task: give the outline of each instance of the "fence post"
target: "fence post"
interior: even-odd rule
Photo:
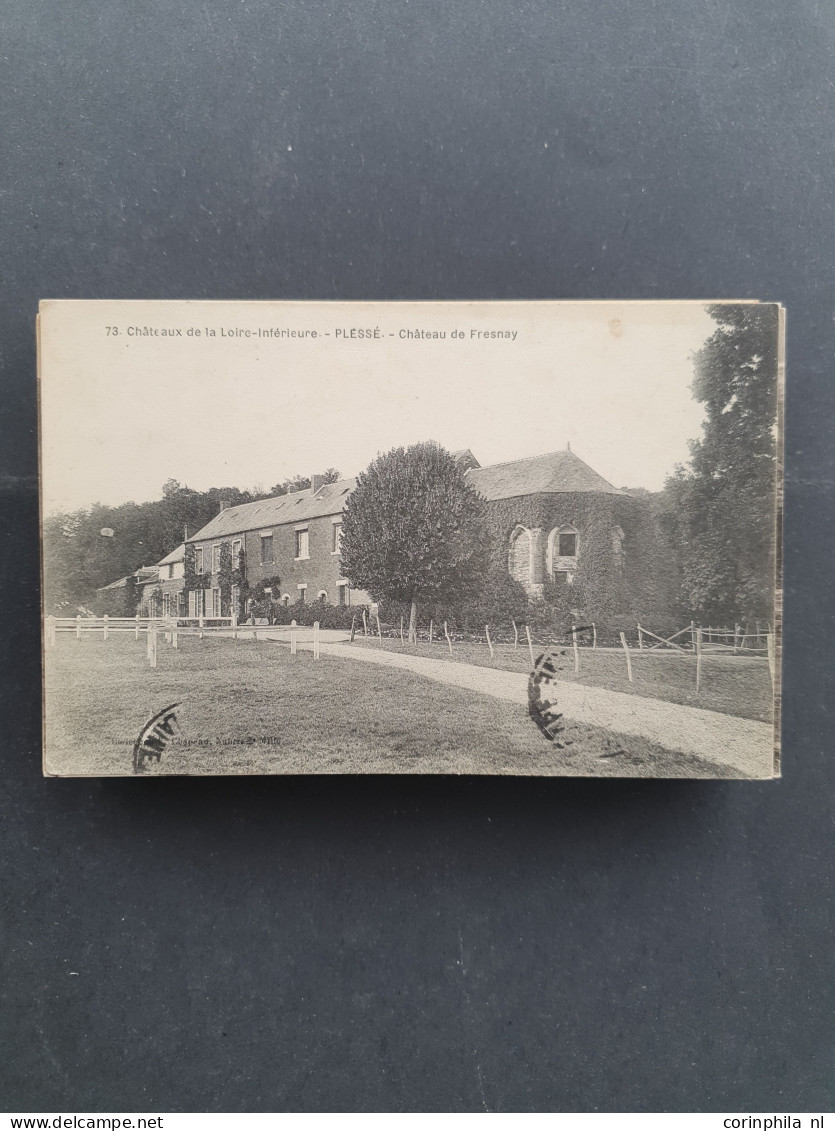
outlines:
[[[76,638],[79,639],[81,638],[81,615],[77,613],[76,620]]]
[[[487,642],[490,652],[491,659],[495,658],[494,657],[494,651],[490,635],[489,629],[489,625],[486,625],[485,628]]]
[[[368,625],[367,614],[365,608],[363,608],[362,613],[363,627],[363,631],[364,637],[368,637]]]
[[[633,682],[633,677],[631,659],[628,645],[624,633],[620,631],[620,638],[626,657],[628,678],[629,682]]]
[[[734,634],[734,642],[733,644],[734,654],[737,654],[739,650],[739,635],[741,626],[737,623],[735,623]]]
[[[290,641],[290,647],[291,655],[297,655],[297,649],[296,621],[294,618],[291,622]]]
[[[511,621],[514,633],[514,651],[518,650],[518,630],[514,619]]]
[[[596,625],[593,621],[592,625],[593,635],[593,642],[592,649],[595,650],[597,646],[597,638]]]
[[[352,615],[352,619],[350,633],[350,640],[351,644],[354,641],[356,625],[356,615],[355,613]]]
[[[572,638],[574,657],[574,666],[575,674],[579,674],[579,654],[576,629],[576,626],[572,625]]]
[[[429,644],[432,645],[433,641],[433,635],[434,623],[433,619],[430,619],[429,632]]]
[[[404,645],[405,641],[404,640],[404,618],[401,614],[400,623],[400,631],[401,645]]]
[[[135,639],[138,640],[139,638],[139,623],[140,619],[139,614],[136,614],[135,619]]]
[[[637,624],[638,640],[639,650],[643,650],[643,646],[642,631],[640,623]]]
[[[108,623],[109,619],[106,613],[103,618],[103,639],[106,640],[108,639]]]
[[[313,625],[313,656],[314,660],[319,660],[320,656],[320,626],[318,621],[315,621]]]
[[[447,621],[444,621],[444,630],[445,636],[449,647],[450,655],[453,651],[452,644],[448,631]]]
[[[691,638],[691,643],[695,653],[696,647],[696,636],[695,623],[691,620],[690,626]]]
[[[696,630],[696,691],[699,693],[701,677],[702,651],[702,629],[701,627]]]
[[[231,617],[232,635],[233,639],[237,639],[237,630],[238,620],[237,613],[233,610]]]
[[[150,667],[155,668],[157,667],[157,632],[155,628],[152,630],[149,629],[148,642],[148,655]]]
[[[382,645],[382,639],[381,624],[379,615],[378,611],[376,615],[377,630],[378,638],[381,645]]]
[[[173,627],[171,634],[171,643],[173,648],[176,649],[178,648],[178,633],[176,627]]]
[[[535,664],[532,641],[529,627],[526,623],[525,628],[529,650],[531,666],[532,670]]]

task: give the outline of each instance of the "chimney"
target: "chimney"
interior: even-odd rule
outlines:
[[[184,542],[188,542],[189,532],[188,524],[186,522],[183,529],[183,538]]]
[[[315,474],[311,476],[311,494],[315,494],[325,483],[325,476],[320,474]]]
[[[229,498],[221,498],[219,501],[219,514],[226,510],[229,506]]]
[[[286,492],[288,495],[297,493],[298,489],[295,484],[288,484]]]

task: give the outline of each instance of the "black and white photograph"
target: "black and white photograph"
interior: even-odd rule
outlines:
[[[54,300],[40,304],[39,354],[44,643],[44,773],[50,776],[297,774],[450,774],[762,779],[779,776],[780,606],[779,575],[783,319],[780,306],[750,302],[123,302]]]

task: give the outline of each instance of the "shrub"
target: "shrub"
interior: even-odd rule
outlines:
[[[297,602],[291,605],[276,604],[271,607],[273,623],[281,625],[289,625],[294,619],[298,625],[309,627],[318,621],[321,628],[346,630],[350,628],[355,617],[357,625],[361,625],[363,607],[368,614],[368,606],[334,606],[321,601],[311,603]]]

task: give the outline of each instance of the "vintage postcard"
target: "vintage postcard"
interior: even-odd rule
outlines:
[[[44,773],[51,776],[416,773],[766,779],[779,775],[781,420],[784,319],[779,305],[750,302],[255,302],[44,300],[38,318],[44,635]]]

